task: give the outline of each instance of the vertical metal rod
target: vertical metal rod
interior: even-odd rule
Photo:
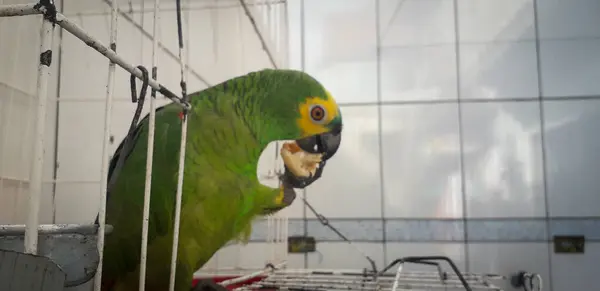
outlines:
[[[98,231],[98,240],[97,244],[99,255],[99,263],[96,274],[94,284],[94,291],[101,291],[101,283],[103,263],[103,257],[105,238],[107,191],[108,182],[109,160],[110,133],[115,82],[115,74],[116,64],[109,59],[108,81],[107,83],[104,118],[104,127],[102,153],[101,177],[100,186],[100,207],[98,217],[99,228]],[[112,50],[116,52],[116,46],[118,26],[117,25],[118,16],[117,11],[117,0],[111,0],[111,18],[109,42]]]
[[[171,259],[170,274],[169,291],[175,291],[175,284],[177,264],[178,247],[180,226],[182,193],[183,189],[184,169],[187,135],[187,126],[189,118],[186,111],[183,116],[182,121],[179,162],[178,169],[178,176],[176,196],[175,211],[173,234],[173,241]],[[188,101],[186,84],[185,63],[184,59],[185,53],[183,38],[183,29],[181,0],[176,0],[177,10],[177,18],[179,38],[179,55],[181,80],[182,98],[184,102]]]
[[[43,17],[40,33],[41,40],[40,51],[40,58],[38,68],[37,90],[36,94],[37,98],[36,119],[34,134],[34,142],[29,186],[30,188],[25,237],[25,253],[37,254],[39,215],[40,202],[41,198],[43,181],[42,177],[43,173],[43,165],[44,155],[46,115],[48,84],[50,73],[50,67],[52,56],[53,30],[54,24]]]
[[[380,190],[380,204],[382,231],[382,248],[384,264],[387,264],[387,237],[386,226],[385,203],[385,184],[384,167],[383,144],[383,119],[382,88],[382,84],[381,80],[382,76],[382,38],[380,21],[381,19],[381,0],[376,0],[375,5],[376,54],[376,78],[377,112],[378,134],[379,168]]]
[[[304,71],[306,70],[306,55],[305,50],[306,46],[305,41],[306,40],[305,33],[306,33],[305,28],[305,0],[300,0],[300,32],[301,50],[300,54],[301,62],[301,70]],[[307,208],[306,203],[303,203],[303,233],[305,237],[308,236]],[[308,253],[304,253],[304,268],[308,268]],[[306,188],[302,190],[302,199],[307,201]]]
[[[53,136],[54,140],[53,151],[53,165],[52,172],[53,170],[52,185],[52,195],[51,200],[52,206],[52,224],[56,224],[56,215],[57,211],[56,202],[57,185],[56,181],[58,176],[58,167],[59,163],[58,156],[59,156],[58,151],[59,146],[60,105],[59,99],[61,95],[61,91],[62,83],[61,79],[63,49],[62,51],[62,45],[58,45],[57,51],[57,74],[56,99],[52,101],[56,103],[54,125],[55,130]],[[59,43],[62,44],[63,40],[63,30],[59,29],[58,33]],[[65,7],[64,0],[61,0],[60,3],[61,7],[58,11],[63,12]]]
[[[151,195],[153,162],[153,156],[155,136],[156,102],[156,90],[152,89],[152,95],[150,99],[149,128],[147,147],[146,168],[145,177],[144,199],[143,212],[141,247],[140,259],[139,286],[139,291],[144,291],[145,287],[147,263],[148,237]],[[152,78],[156,80],[157,78],[158,54],[158,41],[159,37],[158,30],[160,18],[159,8],[160,0],[154,0],[153,27],[152,39],[153,43],[152,50]]]
[[[290,35],[289,26],[289,19],[288,4],[286,0],[283,4],[283,22],[284,24],[283,33],[285,33],[284,37],[284,41],[283,48],[280,50],[284,52],[284,60],[283,67],[287,67],[290,63],[290,53],[289,48],[290,48],[289,44],[290,40],[289,33]]]
[[[186,147],[188,118],[184,116],[182,123],[180,153],[179,161],[178,180],[176,196],[175,216],[174,221],[174,227],[173,242],[171,262],[170,282],[169,289],[170,291],[174,291],[175,283],[176,268],[178,248],[179,233],[181,213],[182,187],[183,187],[184,169],[185,153]]]

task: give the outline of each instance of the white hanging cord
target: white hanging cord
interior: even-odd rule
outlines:
[[[140,256],[139,291],[144,291],[145,289],[147,262],[148,240],[151,194],[152,184],[153,156],[154,149],[155,135],[156,105],[156,97],[157,91],[152,88],[150,101],[149,124],[149,128],[147,145],[146,168],[145,177],[144,200],[142,224],[141,251]],[[152,79],[157,80],[158,52],[158,43],[159,37],[158,30],[160,19],[160,0],[154,0],[153,27],[152,39],[153,43],[152,50]]]
[[[113,61],[109,61],[108,81],[107,85],[105,106],[104,119],[104,130],[102,152],[101,179],[100,182],[100,207],[98,217],[98,222],[99,226],[97,240],[98,238],[97,246],[99,254],[99,262],[95,277],[94,286],[95,291],[101,291],[103,260],[103,255],[105,239],[106,208],[108,184],[109,160],[110,130],[111,126],[113,99],[114,95],[115,73],[116,65]],[[111,0],[111,13],[110,36],[109,42],[111,50],[116,51],[116,44],[118,27],[117,24],[117,0]]]

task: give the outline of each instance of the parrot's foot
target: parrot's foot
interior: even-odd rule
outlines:
[[[308,153],[303,150],[298,146],[296,142],[289,142],[282,145],[280,152],[284,163],[291,172],[297,177],[310,177],[315,175],[319,167],[319,164],[322,160],[322,154],[318,154]]]
[[[197,285],[192,288],[191,291],[227,291],[228,289],[220,285],[209,279],[203,279],[198,282]]]

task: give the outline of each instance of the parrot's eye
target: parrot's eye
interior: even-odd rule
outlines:
[[[316,122],[320,122],[324,120],[326,116],[326,113],[325,109],[321,106],[319,105],[315,105],[310,108],[310,116],[312,120]]]

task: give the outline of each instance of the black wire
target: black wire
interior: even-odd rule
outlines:
[[[178,37],[179,47],[182,48],[184,47],[183,41],[182,30],[182,26],[181,7],[181,0],[176,0],[177,21]]]
[[[316,211],[310,203],[305,199],[303,199],[303,200],[305,204],[317,218],[320,222],[323,225],[329,228],[341,238],[345,241],[350,244],[352,243],[350,239],[349,239],[343,234],[333,226],[330,224],[328,219],[324,216]],[[373,277],[374,275],[376,279],[377,274],[378,274],[376,265],[375,261],[371,258],[365,253],[364,255],[365,257],[369,262],[371,266],[373,273]]]
[[[148,70],[141,65],[137,67],[142,73],[142,86],[139,95],[139,100],[137,95],[136,80],[136,76],[132,74],[130,78],[131,96],[133,104],[137,102],[137,107],[131,122],[130,127],[125,139],[123,148],[121,152],[124,153],[128,153],[133,145],[133,136],[139,120],[143,107],[146,95],[149,85],[149,79]],[[112,188],[114,185],[127,155],[125,154],[120,154],[107,186],[107,193],[110,193]]]

